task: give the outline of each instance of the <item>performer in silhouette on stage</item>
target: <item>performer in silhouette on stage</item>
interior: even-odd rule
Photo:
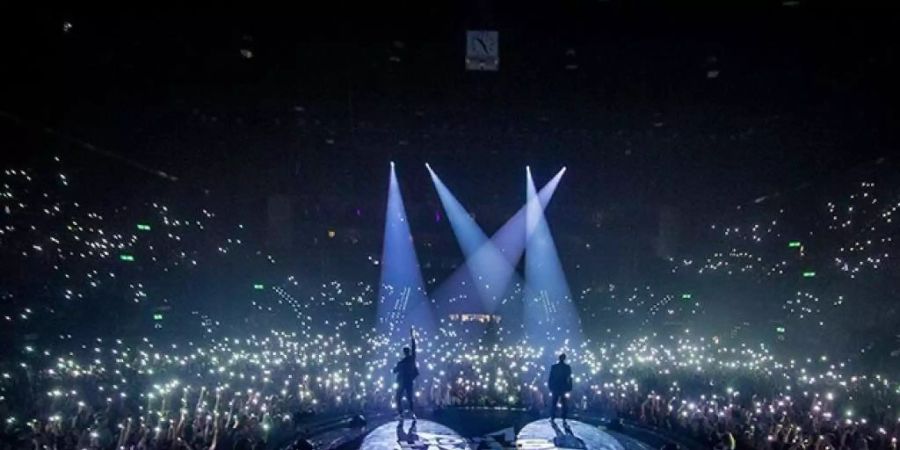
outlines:
[[[569,365],[565,363],[566,356],[564,353],[559,355],[559,362],[551,366],[551,368],[548,382],[548,386],[551,392],[551,422],[555,420],[557,403],[561,403],[563,421],[566,421],[568,411],[567,398],[566,394],[572,390],[572,380],[571,369]]]
[[[404,410],[402,404],[403,395],[405,394],[408,401],[410,414],[411,418],[415,420],[414,407],[414,380],[419,374],[416,362],[416,334],[412,326],[410,330],[411,346],[403,348],[404,357],[394,366],[393,371],[396,375],[397,389],[395,398],[398,414],[397,420],[402,420]]]

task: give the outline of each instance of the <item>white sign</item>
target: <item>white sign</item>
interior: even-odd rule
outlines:
[[[475,30],[471,30],[466,32],[466,70],[491,71],[497,71],[499,67],[499,37],[497,31]]]

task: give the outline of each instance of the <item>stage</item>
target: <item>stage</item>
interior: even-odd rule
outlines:
[[[625,450],[619,441],[596,426],[589,425],[579,421],[571,420],[564,422],[560,420],[552,422],[548,419],[542,419],[528,424],[518,433],[516,443],[517,448],[540,449],[566,448],[571,449],[594,450]]]
[[[360,449],[365,450],[427,449],[429,448],[456,449],[460,450],[473,448],[467,439],[461,436],[453,430],[443,425],[428,420],[406,421],[392,421],[378,427],[365,436]]]
[[[359,448],[363,450],[435,449],[454,450],[489,448],[515,448],[533,450],[572,449],[591,450],[649,450],[653,447],[622,434],[608,432],[601,426],[589,424],[578,420],[570,420],[565,423],[560,420],[553,423],[548,419],[540,419],[528,423],[516,433],[514,427],[505,427],[498,421],[495,431],[482,434],[466,433],[466,423],[455,423],[456,429],[432,420],[420,419],[418,420],[391,421],[378,426],[365,436]],[[471,424],[484,426],[483,422]]]

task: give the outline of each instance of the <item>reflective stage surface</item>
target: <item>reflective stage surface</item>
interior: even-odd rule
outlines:
[[[598,427],[586,424],[572,419],[565,423],[560,420],[552,422],[548,419],[543,419],[527,424],[517,435],[517,448],[530,450],[562,448],[592,450],[602,449],[607,450],[625,450],[617,439],[602,431]]]
[[[403,422],[391,421],[379,426],[366,435],[359,447],[364,450],[405,450],[410,449],[433,450],[469,450],[493,448],[514,448],[522,450],[580,449],[585,450],[652,450],[650,445],[620,433],[607,432],[601,427],[575,420],[551,422],[548,418],[525,423],[520,421],[515,427],[509,426],[490,433],[475,435],[468,425],[474,425],[465,420],[456,421],[454,427],[462,431],[457,431],[445,425],[429,420],[421,419],[417,421],[405,420]],[[514,428],[522,428],[516,435]]]
[[[402,422],[391,421],[375,429],[365,437],[360,449],[367,450],[425,449],[432,448],[464,450],[472,448],[467,440],[451,429],[443,425],[427,420],[420,420],[416,421],[406,420]]]

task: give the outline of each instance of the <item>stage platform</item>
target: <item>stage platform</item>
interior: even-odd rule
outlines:
[[[422,419],[415,421],[409,420],[388,422],[376,428],[365,437],[360,447],[361,450],[427,449],[431,448],[451,450],[451,449],[462,450],[472,449],[469,441],[450,428],[432,421]]]
[[[495,432],[483,433],[483,420],[461,421],[448,421],[444,424],[425,419],[386,422],[375,428],[364,437],[358,448],[365,450],[472,450],[497,448],[529,450],[575,449],[580,450],[653,450],[652,446],[620,433],[608,432],[601,426],[571,419],[565,423],[559,420],[552,424],[549,419],[538,419],[522,425],[507,426],[502,422],[493,423]]]
[[[552,422],[548,419],[542,419],[530,423],[520,430],[516,438],[516,448],[534,450],[538,449],[547,450],[559,448],[589,450],[624,450],[624,446],[615,438],[598,427],[574,420],[563,421],[559,420]]]

